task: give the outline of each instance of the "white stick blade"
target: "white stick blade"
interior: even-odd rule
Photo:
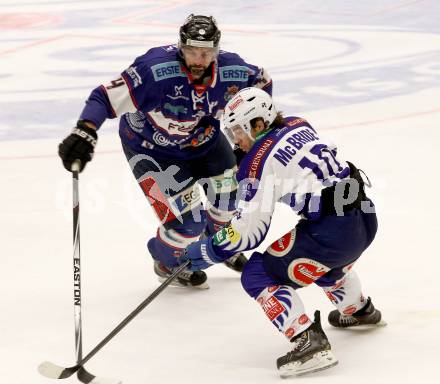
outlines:
[[[61,375],[65,368],[54,364],[48,361],[45,361],[39,365],[38,370],[40,374],[46,377],[56,379],[60,378]]]

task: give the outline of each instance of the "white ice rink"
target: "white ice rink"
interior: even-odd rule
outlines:
[[[36,366],[45,359],[68,366],[75,364],[72,280],[71,176],[63,168],[57,154],[57,143],[71,130],[91,89],[115,77],[138,56],[153,46],[175,43],[179,25],[190,12],[215,14],[223,33],[222,48],[238,52],[250,62],[267,67],[274,80],[274,97],[284,112],[305,117],[322,133],[333,138],[343,156],[366,171],[374,185],[368,192],[376,203],[380,226],[377,238],[355,266],[363,281],[364,291],[382,311],[388,326],[374,331],[339,330],[329,327],[326,318],[333,306],[317,286],[299,291],[311,316],[316,307],[322,311],[323,326],[341,363],[335,368],[302,378],[279,379],[274,361],[289,350],[289,344],[241,288],[238,275],[220,265],[208,269],[210,290],[202,291],[168,288],[86,365],[93,374],[122,379],[125,384],[270,384],[288,382],[321,384],[432,383],[436,381],[440,348],[439,252],[440,224],[439,140],[440,98],[440,4],[439,0],[229,1],[216,2],[175,0],[152,1],[132,0],[0,0],[0,156],[1,238],[0,276],[1,302],[0,327],[0,384],[47,384],[54,382],[39,375]],[[121,320],[158,286],[145,243],[155,232],[157,222],[134,179],[120,148],[115,121],[107,121],[101,129],[96,156],[80,176],[84,353],[88,352]],[[297,219],[288,211],[279,207],[263,248],[293,227]],[[63,382],[77,382],[74,377]]]

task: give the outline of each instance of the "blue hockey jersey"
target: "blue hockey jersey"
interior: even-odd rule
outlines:
[[[169,158],[188,159],[200,156],[212,147],[220,131],[220,117],[226,104],[233,95],[243,88],[251,86],[259,87],[272,94],[272,80],[264,69],[247,63],[238,55],[230,52],[220,51],[217,61],[212,63],[210,69],[211,73],[202,84],[194,84],[190,73],[184,65],[178,49],[174,44],[151,49],[136,59],[132,65],[122,72],[121,77],[95,89],[90,96],[80,118],[92,122],[99,128],[107,118],[121,117],[119,131],[122,142],[138,152],[161,158]]]

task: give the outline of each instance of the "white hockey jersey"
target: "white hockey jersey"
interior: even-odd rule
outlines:
[[[306,120],[296,117],[286,117],[284,127],[274,129],[257,141],[242,161],[237,177],[240,192],[237,213],[229,225],[218,232],[214,235],[212,245],[215,252],[222,260],[237,252],[249,250],[257,247],[264,239],[268,231],[276,202],[281,202],[289,205],[297,213],[310,220],[317,220],[321,214],[321,193],[325,188],[334,186],[339,181],[350,177],[350,169],[348,163],[337,158],[336,153],[336,147],[321,140],[314,129]]]

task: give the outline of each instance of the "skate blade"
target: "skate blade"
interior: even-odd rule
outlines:
[[[372,324],[363,324],[356,327],[360,328],[364,328],[366,329],[371,328],[375,328],[387,326],[387,324],[384,320],[380,320],[378,323]]]
[[[332,350],[327,350],[316,353],[308,360],[304,362],[300,362],[300,361],[289,363],[279,368],[280,376],[284,378],[291,376],[299,376],[304,375],[323,370],[330,368],[338,364],[338,361],[331,351]]]
[[[365,330],[371,330],[376,328],[380,328],[386,326],[387,326],[387,322],[383,321],[385,320],[381,320],[377,323],[373,324],[364,324],[356,325],[345,327],[345,329],[351,329],[353,330],[357,329],[360,331]],[[341,329],[344,329],[342,326]]]
[[[208,289],[210,288],[208,284],[206,282],[196,286],[188,285],[183,284],[176,280],[175,280],[169,284],[169,286],[181,288],[190,288],[199,289],[201,290]],[[163,277],[158,277],[159,282],[163,283],[167,278]]]

